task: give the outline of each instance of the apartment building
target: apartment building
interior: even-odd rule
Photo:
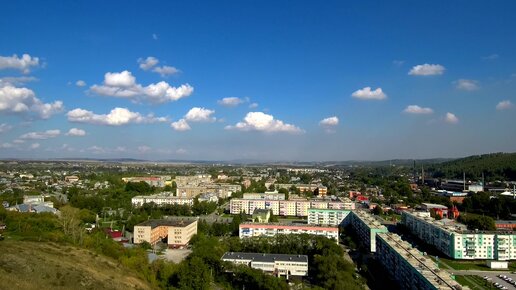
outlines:
[[[392,278],[397,281],[401,289],[420,289],[425,290],[463,289],[451,276],[447,271],[440,270],[435,262],[428,257],[423,256],[418,250],[414,248],[408,243],[404,241],[397,235],[393,233],[379,233],[376,238],[377,245],[376,258],[383,266]]]
[[[388,232],[387,228],[378,221],[370,214],[364,211],[356,210],[349,215],[349,222],[354,230],[357,234],[362,244],[368,248],[370,252],[376,252],[376,234]],[[345,221],[347,225],[348,221]]]
[[[344,221],[349,214],[350,214],[350,210],[326,209],[309,208],[308,211],[308,224],[338,226],[344,223]]]
[[[174,180],[176,182],[177,186],[190,185],[197,185],[203,183],[207,183],[211,182],[211,175],[207,174],[198,174],[200,175],[186,176],[176,176]]]
[[[188,198],[193,198],[202,194],[208,193],[212,193],[216,194],[220,198],[226,198],[231,196],[232,194],[241,190],[241,185],[230,184],[202,183],[201,184],[191,185],[181,185],[177,187],[176,191],[176,195],[181,197]]]
[[[145,241],[153,245],[165,238],[167,238],[167,243],[169,247],[180,247],[188,244],[192,236],[197,233],[197,219],[192,219],[188,220],[149,220],[134,226],[134,242],[136,245]]]
[[[176,204],[179,205],[193,205],[194,198],[185,198],[181,197],[173,196],[171,192],[165,192],[153,195],[145,196],[134,196],[131,200],[133,206],[141,206],[147,203],[153,203],[159,206]]]
[[[440,252],[449,257],[455,259],[473,260],[478,259],[512,260],[516,259],[516,235],[511,231],[476,231],[468,230],[466,226],[455,221],[447,219],[435,220],[425,213],[412,212],[402,211],[401,223],[413,234],[426,243],[435,246]]]
[[[307,225],[303,224],[283,224],[277,223],[273,224],[255,223],[242,223],[239,227],[239,237],[241,238],[263,236],[267,236],[271,237],[280,234],[306,234],[321,235],[333,240],[338,241],[339,233],[338,227],[332,226]]]
[[[164,187],[166,181],[171,177],[165,176],[147,176],[143,177],[126,177],[122,178],[122,181],[127,182],[145,182],[151,186],[160,187]]]
[[[239,214],[243,212],[250,215],[256,209],[271,209],[274,215],[287,216],[308,216],[308,209],[312,208],[323,209],[343,209],[350,210],[355,208],[355,204],[351,200],[345,199],[336,200],[326,199],[292,199],[286,200],[264,199],[232,199],[230,202],[230,214]]]
[[[243,195],[243,199],[255,199],[274,200],[285,200],[285,194],[283,193],[279,193],[276,191],[267,191],[264,193],[244,193]]]
[[[239,265],[245,265],[252,268],[261,270],[265,272],[270,273],[276,276],[286,276],[287,280],[291,276],[308,276],[308,256],[304,255],[269,254],[259,253],[226,252],[221,259],[224,261],[230,262]]]

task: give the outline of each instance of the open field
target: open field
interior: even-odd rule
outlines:
[[[137,277],[137,275],[111,259],[87,250],[59,244],[44,242],[30,242],[6,239],[0,242],[0,290],[9,289],[153,289],[148,283]]]

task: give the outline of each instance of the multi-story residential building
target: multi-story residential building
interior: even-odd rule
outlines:
[[[192,185],[197,185],[203,183],[207,183],[211,182],[211,175],[205,174],[199,174],[201,175],[185,176],[176,176],[174,180],[176,182],[177,186]]]
[[[325,225],[339,226],[344,223],[345,218],[350,214],[350,210],[326,209],[309,208],[308,211],[308,224]]]
[[[169,247],[180,247],[188,244],[192,236],[197,233],[197,219],[192,219],[188,220],[149,220],[134,226],[134,242],[136,245],[145,241],[153,245],[165,238],[167,238],[167,243]]]
[[[242,223],[239,227],[239,237],[241,238],[261,236],[274,236],[278,234],[311,234],[324,236],[333,240],[338,241],[339,233],[338,227],[332,226],[307,225],[303,224],[283,224],[277,223],[273,224],[253,223]]]
[[[166,176],[146,176],[144,177],[126,177],[122,178],[123,181],[127,183],[128,182],[145,182],[151,186],[160,187],[164,187],[166,180],[170,177]]]
[[[243,212],[250,215],[256,209],[271,209],[274,215],[287,216],[308,216],[308,209],[312,208],[323,209],[343,209],[350,210],[355,208],[355,204],[349,200],[345,199],[336,200],[324,199],[292,199],[286,200],[264,199],[232,199],[230,202],[230,214],[239,214]]]
[[[308,256],[304,255],[269,254],[259,253],[226,252],[221,259],[224,261],[230,262],[239,265],[245,265],[252,268],[261,270],[265,272],[270,273],[276,276],[286,276],[287,280],[291,276],[308,276]]]
[[[165,192],[153,195],[145,196],[134,196],[131,200],[133,206],[141,206],[147,203],[154,203],[159,206],[176,204],[181,205],[193,205],[194,198],[185,198],[181,197],[173,196],[171,192]]]
[[[439,270],[438,265],[428,257],[423,256],[418,250],[414,248],[408,243],[402,240],[398,235],[391,233],[379,233],[376,238],[377,242],[377,249],[375,257],[384,267],[393,279],[397,281],[401,289],[419,289],[423,290],[448,289],[463,289],[451,276],[447,271]]]
[[[243,199],[257,199],[276,200],[285,200],[285,194],[283,193],[279,193],[276,191],[267,191],[264,193],[244,193],[243,195]]]
[[[216,194],[220,198],[226,198],[231,196],[232,194],[241,190],[241,185],[230,184],[200,183],[202,184],[190,185],[181,185],[177,187],[176,191],[176,195],[181,197],[192,198],[202,194],[208,193],[212,193]]]
[[[370,252],[376,252],[376,234],[381,233],[388,232],[387,228],[378,221],[370,214],[364,211],[357,210],[352,212],[349,216],[349,221],[352,227],[357,234],[362,244],[368,248]],[[348,221],[345,221],[347,225]]]
[[[468,230],[466,226],[455,221],[447,219],[435,220],[427,214],[421,214],[417,212],[410,212],[402,211],[401,223],[413,234],[426,243],[432,245],[446,256],[455,259],[464,259],[468,260],[483,259],[510,260],[516,259],[516,235],[511,231],[476,231]]]

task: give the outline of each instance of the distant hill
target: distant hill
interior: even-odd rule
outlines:
[[[431,172],[434,177],[445,178],[455,178],[462,179],[464,171],[466,174],[466,179],[480,180],[483,172],[487,182],[488,181],[501,180],[516,180],[516,153],[492,153],[488,154],[471,156],[455,160],[432,165],[427,170],[427,172]]]
[[[122,266],[118,262],[102,256],[88,250],[46,242],[15,241],[6,239],[0,242],[0,290],[15,289],[135,289],[153,289],[149,284],[136,276],[136,274]]]

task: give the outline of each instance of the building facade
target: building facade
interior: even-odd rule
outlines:
[[[186,198],[174,196],[169,193],[164,192],[164,193],[146,196],[134,196],[131,200],[133,206],[141,206],[147,203],[154,203],[159,206],[168,205],[175,205],[173,204],[182,205],[188,205],[192,207],[194,199],[192,198]]]
[[[516,235],[509,231],[475,231],[467,230],[466,226],[455,221],[446,219],[440,220],[436,220],[426,215],[422,216],[416,213],[406,211],[402,213],[401,222],[410,232],[426,243],[435,246],[440,252],[449,257],[455,259],[473,260],[478,259],[512,260],[516,259]]]
[[[333,240],[338,241],[339,233],[338,227],[326,226],[311,225],[297,224],[274,224],[252,223],[242,223],[239,227],[239,237],[242,238],[264,236],[272,237],[278,234],[306,234],[321,235]]]
[[[167,238],[167,243],[169,247],[180,247],[188,244],[192,236],[197,233],[197,220],[149,220],[134,226],[134,243],[139,244],[143,242],[147,242],[154,245],[162,239]]]
[[[308,209],[313,208],[321,209],[350,210],[355,208],[355,204],[349,200],[312,199],[311,200],[305,199],[292,199],[286,200],[264,199],[231,199],[230,204],[230,214],[241,214],[239,213],[251,214],[256,209],[271,209],[274,215],[287,216],[308,216]]]
[[[376,234],[388,232],[387,228],[378,221],[370,214],[364,211],[357,210],[352,212],[349,216],[349,221],[345,220],[346,225],[349,223],[357,234],[362,244],[371,252],[376,252]]]
[[[423,256],[418,250],[414,248],[408,243],[402,240],[398,235],[391,233],[381,233],[377,235],[377,249],[375,257],[383,266],[392,278],[397,281],[401,289],[420,289],[424,290],[445,289],[462,289],[462,287],[454,280],[448,272],[439,270],[437,264],[428,257]]]
[[[308,276],[308,256],[304,255],[267,254],[259,253],[226,252],[221,259],[224,261],[230,262],[239,265],[245,265],[252,268],[261,270],[265,272],[270,273],[276,276],[284,276],[288,279],[289,276]]]
[[[323,225],[327,225],[338,226],[343,224],[346,217],[350,214],[350,210],[325,209],[310,208],[308,211],[308,224]]]

